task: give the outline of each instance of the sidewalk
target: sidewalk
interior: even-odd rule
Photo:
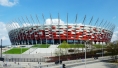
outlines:
[[[0,68],[3,65],[3,63],[7,63],[7,65],[9,65],[10,67],[6,67],[6,68],[10,68],[10,67],[12,68],[12,67],[18,68],[18,67],[25,67],[25,68],[28,68],[31,67],[31,68],[36,68],[39,67],[39,65],[41,65],[43,68],[60,68],[62,66],[61,64],[60,65],[58,64],[56,65],[54,62],[46,63],[46,62],[41,62],[41,64],[40,64],[40,62],[38,63],[38,62],[19,62],[19,65],[18,62],[15,63],[15,62],[1,62],[0,64],[2,64],[2,65],[0,65]],[[85,66],[85,62],[84,61],[85,61],[85,59],[69,60],[69,61],[63,61],[62,64],[65,64],[67,68],[77,68],[81,66],[83,67]],[[108,59],[109,57],[104,57],[104,58],[103,57],[99,57],[96,61],[94,58],[88,58],[88,59],[86,59],[86,62],[88,67],[87,68],[89,67],[88,65],[92,66],[92,65],[90,65],[90,64],[93,64],[93,67],[96,68],[95,65],[97,65],[97,64],[94,63],[100,63],[100,60],[102,60],[102,59]],[[103,62],[101,62],[103,64]],[[90,63],[89,65],[88,63]],[[49,66],[47,67],[47,65]],[[98,65],[99,66],[99,64]],[[11,65],[11,66],[10,66]],[[101,65],[100,65],[101,66]],[[91,67],[90,68],[91,68]],[[102,68],[102,67],[101,68]]]
[[[86,68],[118,68],[118,63],[117,65],[112,63],[100,62],[96,62],[98,63],[86,64]],[[85,68],[85,65],[78,65],[80,66],[71,67],[74,68]]]

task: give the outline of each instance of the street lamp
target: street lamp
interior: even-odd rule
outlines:
[[[86,68],[86,49],[87,41],[85,41],[85,68]]]
[[[1,59],[2,57],[2,38],[1,40]]]
[[[87,43],[88,45],[90,40],[86,40],[85,43],[85,62],[84,60],[85,64],[85,68],[86,68],[86,51],[87,47],[86,49]]]
[[[103,52],[104,54],[103,47],[103,43],[102,46],[102,59],[103,57]]]
[[[1,55],[0,60],[3,61],[4,61],[4,58],[2,58],[2,38],[1,40]]]

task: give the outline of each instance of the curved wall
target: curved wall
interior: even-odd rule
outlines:
[[[112,31],[102,28],[93,26],[89,26],[85,25],[86,26],[80,25],[46,25],[42,26],[30,26],[19,28],[14,29],[10,31],[9,32],[9,37],[12,44],[13,45],[22,45],[20,44],[25,45],[38,44],[42,43],[55,44],[63,43],[61,42],[66,41],[69,43],[81,43],[87,40],[91,40],[94,43],[98,42],[101,43],[105,42],[105,43],[110,41],[113,33]]]

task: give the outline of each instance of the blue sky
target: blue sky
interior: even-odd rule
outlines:
[[[66,22],[66,16],[68,12],[69,18],[69,22],[74,22],[75,16],[77,13],[78,15],[79,21],[82,21],[84,16],[86,15],[88,20],[87,21],[93,16],[95,21],[98,17],[100,20],[100,22],[103,18],[106,22],[107,19],[107,21],[115,24],[116,26],[116,28],[114,32],[113,39],[114,41],[116,38],[116,36],[118,32],[117,30],[118,24],[117,25],[118,19],[118,0],[0,0],[0,26],[1,24],[0,29],[1,27],[0,34],[0,39],[2,38],[3,40],[3,35],[5,39],[3,41],[3,45],[9,45],[10,43],[9,39],[7,35],[7,32],[4,27],[7,22],[11,21],[11,20],[23,17],[33,15],[31,16],[35,16],[37,14],[39,17],[41,21],[43,19],[41,18],[42,12],[47,20],[48,17],[49,18],[50,13],[52,14],[52,18],[58,18],[58,12],[60,15],[60,17],[62,21]],[[3,29],[4,28],[4,31]]]

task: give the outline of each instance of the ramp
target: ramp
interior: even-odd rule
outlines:
[[[49,49],[50,48],[56,48],[60,45],[50,45]]]

